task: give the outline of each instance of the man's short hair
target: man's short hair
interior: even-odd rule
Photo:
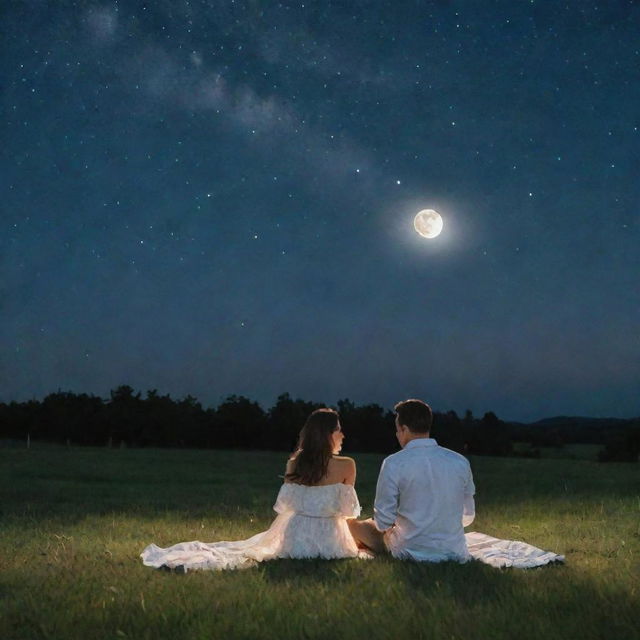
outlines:
[[[399,424],[406,426],[412,433],[429,433],[431,428],[433,418],[432,411],[429,405],[422,401],[417,399],[410,399],[397,403],[394,408],[397,414]]]

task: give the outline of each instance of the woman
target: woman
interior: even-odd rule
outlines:
[[[232,569],[251,566],[257,562],[277,558],[329,558],[368,557],[367,552],[360,552],[349,530],[347,519],[360,515],[360,507],[354,487],[356,472],[355,462],[352,458],[338,456],[344,437],[337,412],[325,408],[314,411],[308,418],[300,433],[297,449],[287,463],[284,483],[279,492],[274,508],[278,515],[268,530],[243,541],[207,543],[197,541],[182,543],[163,549],[151,543],[141,554],[145,565],[182,571],[197,569]]]

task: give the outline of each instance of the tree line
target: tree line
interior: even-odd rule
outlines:
[[[235,448],[285,451],[294,449],[298,434],[308,415],[323,404],[292,398],[287,392],[280,395],[271,409],[265,410],[256,402],[243,396],[230,395],[215,408],[205,408],[192,396],[177,400],[151,389],[145,395],[124,384],[111,391],[108,401],[93,395],[60,391],[48,395],[41,401],[0,403],[0,439],[40,441],[90,446],[133,447]],[[514,442],[527,442],[532,446],[525,455],[536,455],[535,447],[579,441],[580,430],[574,425],[518,425],[502,421],[491,411],[476,419],[469,410],[460,418],[455,411],[435,412],[432,435],[441,445],[467,455],[514,456]],[[375,404],[358,406],[347,398],[336,404],[347,439],[348,451],[390,453],[397,449],[393,412]],[[640,450],[640,422],[623,420],[615,429],[583,430],[590,440],[605,445],[601,459],[637,461]]]

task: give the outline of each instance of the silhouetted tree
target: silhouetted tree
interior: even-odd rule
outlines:
[[[320,403],[309,402],[299,399],[293,400],[286,391],[278,397],[275,405],[269,410],[267,418],[267,431],[268,437],[264,448],[275,450],[293,451],[297,443],[298,435],[309,414],[316,409],[326,406]]]
[[[466,429],[465,435],[469,454],[503,456],[511,454],[513,448],[511,440],[509,425],[498,419],[494,412],[486,412],[480,421],[476,420],[471,428]]]
[[[112,443],[116,446],[138,444],[144,434],[144,425],[142,419],[143,407],[139,391],[137,395],[129,385],[121,385],[110,392],[110,401],[107,406],[107,413],[105,422],[107,442]]]
[[[466,439],[462,421],[459,418],[455,411],[449,411],[446,413],[434,413],[434,420],[431,432],[431,436],[437,441],[439,445],[460,453],[465,453],[465,449]]]
[[[265,437],[266,415],[258,403],[254,402],[243,396],[231,395],[216,409],[214,423],[214,447],[219,448],[229,447],[234,448],[260,449],[265,447],[266,435]]]
[[[380,405],[374,404],[365,405],[358,407],[347,399],[338,401],[337,406],[345,434],[345,449],[351,451],[374,452],[389,453],[397,449],[397,442],[395,438],[394,416],[393,412],[386,412]]]

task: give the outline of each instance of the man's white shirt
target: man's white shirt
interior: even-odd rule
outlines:
[[[386,531],[385,540],[390,551],[395,557],[426,561],[458,560],[463,561],[470,559],[464,536],[464,526],[471,524],[475,515],[474,493],[475,487],[469,462],[464,456],[439,446],[433,438],[418,438],[408,442],[402,450],[388,457],[383,461],[377,485],[374,512],[375,526],[381,531]]]

